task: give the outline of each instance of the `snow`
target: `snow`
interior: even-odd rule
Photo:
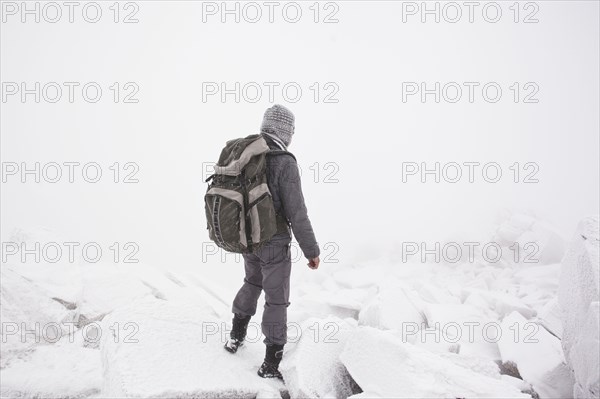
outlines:
[[[285,390],[292,397],[374,397],[379,396],[410,397],[529,397],[520,392],[537,392],[543,398],[559,389],[548,380],[560,381],[569,392],[573,385],[560,373],[562,350],[559,339],[564,323],[557,296],[561,263],[528,264],[508,258],[492,264],[481,258],[456,264],[439,263],[399,262],[395,256],[381,257],[350,264],[324,264],[317,272],[296,266],[292,274],[289,340],[281,367],[287,385],[260,379],[255,373],[265,354],[259,325],[264,299],[259,302],[257,315],[252,319],[246,344],[233,356],[222,348],[231,323],[230,303],[242,279],[223,287],[206,278],[205,270],[171,270],[140,264],[117,265],[109,264],[2,265],[2,320],[35,323],[73,323],[59,342],[22,342],[17,334],[3,333],[1,372],[3,393],[7,396],[76,397],[188,397],[229,396],[279,398]],[[581,386],[592,386],[597,359],[582,355],[597,339],[597,326],[587,312],[595,311],[590,300],[583,315],[589,322],[579,328],[583,335],[570,350],[577,357],[569,366],[579,371]],[[517,318],[539,326],[542,342],[521,348],[518,344],[491,339],[499,328],[504,335],[512,332],[503,325]],[[518,238],[535,227],[538,219],[514,215],[494,235]],[[515,376],[519,371],[524,380],[506,375],[512,369]],[[524,353],[536,360],[522,359]],[[30,376],[43,375],[43,381]],[[243,275],[240,266],[235,275]]]
[[[99,344],[101,339],[112,333],[116,323],[103,325],[101,321],[107,314],[117,313],[140,300],[156,300],[160,298],[196,304],[196,308],[212,317],[229,314],[228,306],[219,298],[209,293],[203,283],[194,277],[184,273],[176,275],[144,265],[117,266],[113,264],[39,264],[3,264],[0,268],[2,332],[0,371],[2,397],[92,397],[101,393],[106,382]],[[121,339],[128,337],[134,326],[121,324]]]
[[[399,341],[391,332],[382,331],[366,326],[361,326],[350,338],[340,356],[341,360],[362,390],[362,394],[352,397],[365,398],[370,397],[419,398],[448,397],[527,398],[531,396],[522,393],[512,385],[506,383],[499,378],[494,378],[477,373],[450,360],[413,345]]]
[[[205,397],[225,396],[254,397],[259,393],[263,396],[275,389],[274,382],[257,378],[256,371],[262,360],[264,348],[260,342],[249,343],[233,356],[223,349],[227,330],[224,322],[207,313],[205,306],[188,301],[171,300],[167,301],[152,297],[143,297],[113,312],[103,320],[102,327],[104,332],[101,344],[101,351],[104,373],[103,396],[108,397],[136,397],[140,398],[184,396]],[[127,334],[125,330],[128,324],[132,327]],[[122,331],[119,336],[114,331]]]
[[[214,307],[206,308],[211,312],[223,311],[223,303],[220,308],[214,297],[205,292],[195,281],[189,280],[184,276],[176,277],[172,274],[146,265],[129,265],[125,268],[112,264],[97,264],[95,265],[86,265],[82,273],[83,294],[80,309],[89,318],[108,313],[122,306],[126,305],[134,299],[148,295],[161,299],[166,299],[188,297],[206,305],[210,304]]]
[[[497,292],[488,290],[467,288],[465,291],[468,296],[464,303],[471,302],[483,309],[489,309],[495,311],[500,318],[501,318],[515,311],[519,312],[526,318],[531,318],[536,315],[536,311],[517,297],[501,292]]]
[[[444,304],[460,303],[459,299],[451,294],[446,287],[440,287],[424,281],[416,285],[416,289],[420,297],[425,301],[431,303],[446,303]]]
[[[62,332],[68,331],[69,323],[74,321],[75,313],[51,298],[51,294],[41,286],[20,275],[14,270],[4,266],[0,271],[0,311],[2,318],[1,341],[0,352],[2,359],[0,367],[4,367],[13,355],[28,349],[43,340],[41,334],[51,334],[50,328],[56,324]]]
[[[542,264],[559,263],[564,255],[566,246],[565,241],[561,234],[552,227],[543,221],[533,216],[519,213],[516,213],[512,215],[498,227],[494,241],[505,247],[510,248],[517,242],[519,249],[519,254],[518,259],[519,263],[525,263],[527,260],[535,260]],[[503,251],[503,255],[514,256],[515,251]],[[530,259],[527,256],[532,255]]]
[[[542,310],[546,303],[556,298],[562,266],[559,262],[554,264],[530,266],[530,265],[520,268],[514,275],[514,282],[518,287],[515,294],[525,303],[538,312]]]
[[[84,347],[80,342],[72,342],[70,337],[65,337],[53,345],[42,345],[12,361],[9,367],[2,371],[1,397],[12,397],[84,397],[99,394],[102,384],[102,371],[99,350]]]
[[[330,317],[325,319],[311,318],[302,323],[300,339],[297,343],[290,345],[280,366],[287,387],[291,396],[297,398],[322,397],[340,398],[352,395],[353,382],[345,368],[338,358],[349,338],[356,328],[356,321],[351,319],[342,320],[336,317]]]
[[[574,374],[575,382],[574,393],[576,397],[600,397],[600,373],[598,373],[598,353],[600,353],[598,319],[598,311],[600,296],[599,218],[595,216],[584,219],[580,222],[569,249],[563,260],[559,292],[559,303],[562,309],[563,323],[562,346],[564,350],[566,360]]]
[[[404,331],[399,334],[400,339],[404,342],[410,343],[414,345],[423,347],[428,350],[435,353],[459,353],[461,348],[461,344],[452,340],[452,342],[446,339],[441,339],[442,335],[442,330],[438,328],[422,328],[416,331],[410,327],[406,327]]]
[[[561,340],[562,336],[563,327],[562,324],[562,310],[558,302],[558,298],[554,298],[554,299],[548,302],[541,310],[538,316],[538,322],[547,330]]]
[[[417,308],[409,295],[404,288],[400,287],[400,283],[392,280],[386,282],[380,286],[378,294],[365,304],[363,304],[358,317],[359,324],[366,325],[382,329],[391,329],[402,330],[404,324],[412,324],[420,326],[425,323],[425,318],[421,309]]]
[[[572,392],[573,381],[565,362],[561,346],[560,340],[535,323],[527,320],[519,312],[513,312],[502,321],[501,328],[502,334],[498,342],[499,349],[504,363],[512,363],[516,366],[520,375],[533,386],[534,390],[543,398],[556,398],[569,397]]]
[[[496,342],[492,339],[495,334],[495,326],[496,318],[493,313],[489,309],[483,310],[480,308],[466,304],[429,304],[426,308],[425,313],[429,326],[439,330],[439,336],[436,340],[441,342],[457,344],[459,349],[459,354],[470,355],[477,355],[492,360],[497,360],[499,356]]]
[[[582,330],[580,339],[571,349],[571,365],[578,383],[575,386],[575,397],[579,398],[596,397],[600,396],[600,385],[599,381],[600,371],[600,344],[599,340],[600,324],[599,320],[600,316],[600,307],[598,301],[591,304],[586,316],[586,321]]]

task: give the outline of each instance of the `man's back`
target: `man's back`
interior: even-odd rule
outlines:
[[[267,143],[271,149],[276,151],[276,155],[271,155],[267,157],[267,180],[270,192],[271,192],[276,213],[284,216],[291,225],[294,235],[307,259],[315,258],[319,256],[320,252],[310,221],[302,192],[301,181],[297,162],[294,156],[288,153],[282,153],[277,146],[268,136],[265,137]]]

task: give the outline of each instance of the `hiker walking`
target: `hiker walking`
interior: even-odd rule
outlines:
[[[311,269],[318,269],[320,252],[305,206],[298,167],[295,157],[287,150],[291,143],[294,132],[294,114],[282,105],[274,105],[265,111],[259,138],[238,155],[239,159],[245,158],[244,152],[258,153],[256,149],[246,150],[263,142],[269,147],[265,154],[266,166],[265,171],[267,184],[273,204],[275,224],[275,231],[269,240],[251,253],[243,253],[245,268],[244,282],[233,302],[232,310],[234,314],[232,331],[224,349],[234,354],[244,341],[250,319],[256,312],[258,299],[263,290],[265,294],[265,303],[261,326],[265,338],[266,352],[264,361],[258,371],[258,375],[264,378],[282,378],[278,369],[287,339],[287,309],[289,301],[291,263],[290,249],[291,241],[290,227]],[[260,241],[262,235],[256,230],[249,234]],[[252,196],[252,191],[262,191],[256,188],[250,190],[250,197],[260,197],[260,194]],[[260,198],[249,203],[251,211],[253,202],[260,202]]]

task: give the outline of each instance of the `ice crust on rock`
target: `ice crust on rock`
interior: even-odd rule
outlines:
[[[502,380],[499,375],[495,378],[473,371],[464,364],[460,365],[453,361],[413,345],[399,341],[392,332],[379,330],[366,326],[361,326],[350,338],[340,356],[341,360],[356,382],[362,388],[363,393],[351,397],[356,398],[390,397],[399,398],[469,397],[488,398],[529,398],[530,396],[521,392],[511,384]]]
[[[515,311],[505,318],[501,325],[502,334],[498,342],[498,346],[504,363],[512,363],[516,366],[521,377],[532,385],[534,390],[543,398],[568,397],[572,394],[573,380],[565,362],[560,340],[536,323],[527,320],[519,313]]]
[[[355,330],[357,325],[356,321],[349,319],[344,320],[335,317],[327,318],[311,318],[302,323],[298,342],[292,345],[287,344],[292,348],[285,352],[285,356],[280,366],[286,385],[291,397],[302,398],[317,397],[326,398],[342,398],[352,395],[354,386],[352,379],[339,359],[340,354],[349,338]]]
[[[600,397],[600,373],[598,373],[598,355],[600,351],[599,338],[598,311],[600,300],[599,216],[592,216],[582,220],[579,224],[568,251],[563,260],[559,291],[559,301],[562,311],[562,345],[567,363],[572,371],[575,379],[573,395],[578,398]]]

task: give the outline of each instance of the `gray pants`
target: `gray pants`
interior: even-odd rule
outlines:
[[[289,305],[290,277],[291,272],[290,237],[286,234],[278,234],[267,244],[253,254],[244,254],[245,268],[245,274],[244,283],[235,297],[232,308],[232,312],[246,316],[253,316],[256,312],[257,304],[261,291],[265,291],[265,304],[261,327],[265,338],[264,343],[283,345],[287,340],[287,309]]]

